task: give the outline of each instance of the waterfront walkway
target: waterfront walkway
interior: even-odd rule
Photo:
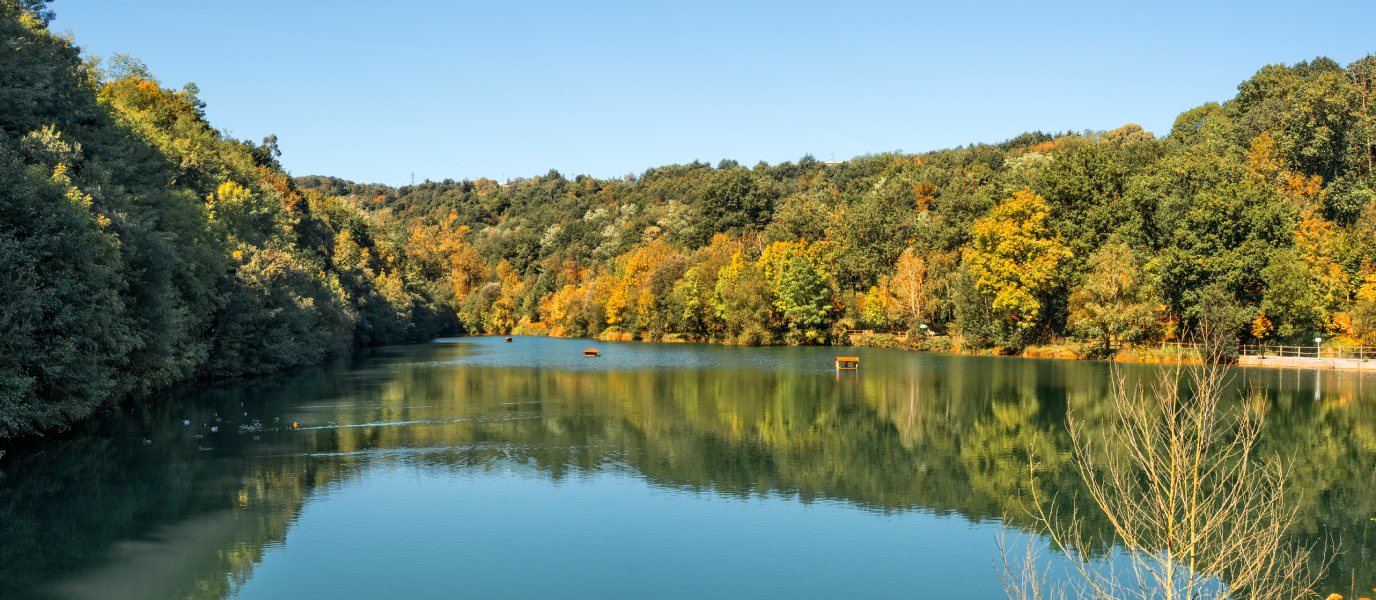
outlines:
[[[1243,346],[1237,360],[1238,366],[1258,366],[1288,368],[1351,370],[1366,371],[1376,371],[1376,347],[1258,346]]]
[[[1338,369],[1372,371],[1376,373],[1376,359],[1303,358],[1299,357],[1253,356],[1239,356],[1236,363],[1240,366],[1259,366],[1285,368],[1325,369]]]

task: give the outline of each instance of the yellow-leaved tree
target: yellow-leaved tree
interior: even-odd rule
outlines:
[[[456,226],[452,214],[450,219],[434,225],[419,224],[409,227],[406,248],[407,258],[420,270],[420,274],[428,280],[438,282],[442,288],[447,288],[443,294],[460,300],[481,286],[488,278],[489,270],[474,246],[466,242],[469,229],[466,225]]]
[[[1364,284],[1356,291],[1356,301],[1352,309],[1351,320],[1352,335],[1365,344],[1376,344],[1376,270],[1368,260],[1363,266]]]
[[[976,289],[990,299],[993,314],[1005,327],[1005,332],[1020,341],[1028,330],[1037,324],[1042,315],[1042,298],[1048,288],[1056,284],[1060,276],[1060,265],[1072,255],[1057,237],[1051,237],[1046,225],[1049,210],[1045,200],[1025,187],[1001,202],[989,214],[975,222],[972,229],[973,239],[961,254],[967,268],[976,278]]]
[[[1103,343],[1103,351],[1108,352],[1116,341],[1134,341],[1147,335],[1156,322],[1157,299],[1147,273],[1134,257],[1130,247],[1120,242],[1112,242],[1105,245],[1089,257],[1088,264],[1090,270],[1070,295],[1068,325],[1087,337],[1097,338]]]
[[[928,257],[924,254],[918,254],[911,246],[902,253],[896,264],[894,275],[885,282],[884,291],[892,298],[890,318],[901,320],[913,325],[922,324],[930,315],[928,281],[929,270]]]
[[[642,328],[648,319],[640,319],[642,313],[653,311],[654,297],[644,298],[646,292],[650,291],[649,280],[659,266],[665,262],[674,250],[660,238],[652,242],[615,258],[615,282],[606,306],[606,323],[630,330]],[[642,305],[647,303],[650,307],[642,309]]]

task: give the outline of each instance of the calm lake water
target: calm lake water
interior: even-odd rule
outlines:
[[[1035,484],[1045,495],[1073,496],[1081,484],[1067,458],[1066,414],[1095,428],[1111,423],[1108,363],[948,355],[872,349],[764,348],[529,338],[477,337],[382,349],[328,368],[176,394],[120,409],[61,435],[9,445],[0,467],[0,598],[1002,598],[991,563],[1003,514],[1018,528],[1017,503]],[[1301,537],[1340,535],[1345,545],[1325,592],[1376,587],[1370,519],[1376,512],[1376,376],[1334,372],[1236,369],[1234,381],[1261,393],[1267,414],[1266,449],[1294,459]],[[838,350],[861,357],[861,371],[837,373],[831,363]],[[1027,475],[1027,457],[1034,451],[1048,469],[1034,484]],[[1157,367],[1130,364],[1128,378],[1152,378]],[[605,351],[597,360],[580,357],[590,344]]]

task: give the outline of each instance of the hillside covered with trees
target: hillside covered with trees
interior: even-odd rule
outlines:
[[[1376,344],[1376,203],[1372,175],[1375,56],[1344,67],[1327,59],[1264,67],[1229,101],[1189,109],[1164,136],[1131,125],[1105,132],[1021,135],[1006,142],[916,154],[872,154],[831,166],[812,159],[745,167],[733,161],[665,166],[610,180],[550,173],[516,181],[443,181],[396,188],[285,172],[275,136],[256,143],[233,138],[208,123],[195,84],[170,89],[135,58],[85,56],[71,39],[47,30],[53,14],[36,0],[0,0],[0,363],[0,438],[59,428],[107,403],[194,378],[232,378],[316,363],[359,347],[422,340],[449,333],[514,332],[755,344],[847,344],[846,329],[932,330],[949,346],[1015,352],[1029,344],[1069,338],[1096,343],[1174,339],[1207,312],[1234,325],[1240,340],[1291,340],[1323,335]]]
[[[549,174],[510,182],[449,180],[396,188],[312,176],[296,178],[298,186],[337,198],[364,213],[408,264],[408,276],[457,313],[468,331],[498,333],[548,330],[561,335],[703,340],[748,344],[845,343],[845,330],[932,330],[949,346],[1016,352],[1028,344],[1067,339],[1108,346],[1123,342],[1178,339],[1206,313],[1236,332],[1240,341],[1298,341],[1335,335],[1350,343],[1376,343],[1376,202],[1372,186],[1375,56],[1344,67],[1328,59],[1264,67],[1230,100],[1185,110],[1168,133],[1159,137],[1132,124],[1104,132],[1028,133],[1002,143],[915,154],[871,154],[840,164],[824,164],[807,155],[795,163],[745,167],[733,161],[666,166],[612,180]]]
[[[192,377],[236,377],[315,363],[358,346],[426,339],[459,326],[450,309],[405,290],[399,270],[366,267],[393,255],[374,243],[369,217],[341,200],[299,190],[279,163],[275,137],[258,144],[233,139],[207,123],[193,83],[179,90],[167,88],[138,61],[122,55],[103,60],[82,54],[71,39],[47,31],[52,15],[39,1],[0,0],[0,211],[0,438],[60,427],[111,401],[156,390]]]

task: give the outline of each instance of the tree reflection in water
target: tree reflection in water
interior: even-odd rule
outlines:
[[[617,468],[657,486],[740,497],[774,496],[808,502],[822,498],[877,512],[923,511],[985,523],[1008,516],[1016,528],[1031,524],[1019,510],[1032,498],[1026,463],[1032,451],[1042,460],[1038,498],[1084,499],[1064,426],[1067,409],[1090,428],[1110,426],[1114,419],[1106,363],[960,356],[858,348],[863,367],[856,373],[835,373],[829,348],[747,348],[674,344],[605,343],[607,357],[585,362],[580,340],[475,338],[466,341],[380,349],[350,362],[274,378],[183,390],[121,409],[61,435],[13,444],[0,461],[0,595],[23,596],[62,580],[64,596],[224,598],[249,578],[266,551],[285,542],[287,531],[310,499],[369,470],[399,464],[436,473],[463,473],[518,463],[556,481]],[[1376,377],[1351,374],[1239,369],[1234,383],[1262,390],[1267,416],[1263,445],[1296,460],[1292,487],[1301,518],[1296,535],[1342,534],[1347,550],[1333,566],[1330,589],[1360,577],[1376,541],[1368,541],[1376,447]],[[1126,366],[1128,377],[1150,377],[1154,366]],[[219,417],[220,433],[207,432]]]

